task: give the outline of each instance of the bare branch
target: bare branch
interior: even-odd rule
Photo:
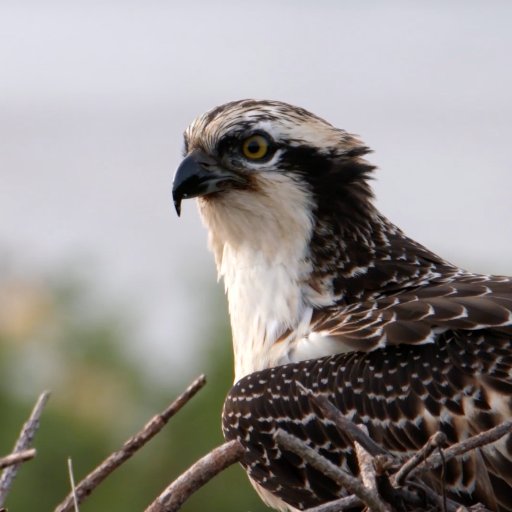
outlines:
[[[206,381],[204,375],[201,375],[167,408],[161,413],[156,415],[137,433],[126,441],[121,449],[113,453],[91,472],[76,486],[75,493],[77,502],[80,503],[109,475],[158,433],[177,412],[205,385]],[[74,504],[74,497],[72,492],[56,507],[55,512],[72,512]]]
[[[461,442],[455,444],[443,451],[444,461],[447,462],[455,457],[482,446],[495,442],[508,433],[512,432],[512,421],[506,421],[498,426],[471,437]],[[434,453],[424,462],[411,471],[410,475],[415,476],[438,467],[443,464],[443,457],[439,453]]]
[[[306,512],[341,512],[345,510],[352,509],[355,507],[359,507],[363,506],[363,502],[355,495],[350,495],[350,496],[338,499],[312,508],[306,509]]]
[[[68,460],[68,472],[70,481],[71,489],[71,493],[73,497],[73,502],[74,512],[79,512],[78,502],[76,494],[76,489],[74,475],[73,466],[71,457],[69,457]]]
[[[377,492],[377,486],[375,476],[375,470],[372,457],[360,444],[356,442],[355,445],[355,451],[359,466],[361,478],[363,483],[367,488]]]
[[[39,397],[35,404],[30,416],[23,426],[13,449],[13,454],[27,450],[31,445],[36,432],[39,427],[41,415],[50,395],[50,391],[44,391]],[[20,464],[18,463],[4,469],[0,478],[0,508],[4,505],[8,493],[17,474]]]
[[[35,457],[37,451],[33,448],[29,449],[18,452],[12,453],[6,456],[0,458],[0,469],[29,460]]]
[[[378,495],[378,492],[376,480],[376,472],[372,456],[370,454],[358,441],[354,442],[354,447],[359,467],[361,478],[364,485]],[[367,428],[363,425],[359,425],[358,427],[365,435],[369,434]]]
[[[347,473],[319,454],[313,449],[297,438],[281,429],[279,429],[274,436],[277,442],[284,448],[300,456],[312,466],[323,474],[337,483],[351,493],[354,494],[372,510],[378,512],[389,512],[389,507],[381,501],[380,497],[370,489],[366,488],[360,480]]]
[[[175,512],[179,510],[183,504],[191,495],[215,476],[226,468],[240,460],[244,452],[243,446],[237,441],[233,440],[222,445],[216,448],[193,464],[190,468],[173,482],[146,508],[145,512]]]

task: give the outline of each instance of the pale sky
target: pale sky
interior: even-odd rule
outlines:
[[[192,355],[207,341],[213,307],[209,300],[217,278],[193,201],[184,204],[181,220],[176,217],[171,204],[171,179],[181,157],[182,131],[195,116],[220,103],[247,97],[277,99],[303,106],[342,128],[360,135],[374,151],[370,160],[379,166],[375,186],[381,211],[414,238],[454,262],[476,271],[512,274],[512,166],[509,153],[512,136],[512,3],[508,1],[397,2],[341,1],[176,2],[166,1],[18,1],[0,2],[0,255],[12,258],[18,267],[52,271],[72,265],[91,277],[105,303],[128,303],[140,328],[136,350],[147,355],[147,362],[163,372],[187,373]]]

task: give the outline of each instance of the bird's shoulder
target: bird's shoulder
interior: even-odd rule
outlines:
[[[387,346],[406,344],[422,344],[434,342],[438,335],[449,330],[472,331],[483,329],[491,329],[507,335],[512,335],[512,277],[483,275],[461,272],[448,279],[385,293],[376,294],[365,300],[338,304],[332,307],[316,309],[313,313],[310,328],[310,336],[320,335],[342,343],[345,351],[368,351]]]

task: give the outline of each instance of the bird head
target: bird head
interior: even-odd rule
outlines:
[[[240,100],[217,107],[194,120],[185,133],[185,158],[179,167],[174,178],[173,193],[174,203],[179,216],[183,198],[202,197],[207,202],[236,197],[243,193],[242,197],[255,199],[259,194],[262,199],[270,193],[282,200],[294,190],[300,195],[307,194],[309,198],[308,202],[312,208],[321,207],[321,202],[341,202],[349,196],[360,196],[361,202],[371,196],[366,180],[373,168],[360,158],[370,151],[357,137],[333,126],[324,120],[301,108],[277,101]],[[234,199],[231,206],[235,207],[240,203]]]

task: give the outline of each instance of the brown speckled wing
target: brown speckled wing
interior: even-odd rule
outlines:
[[[431,434],[438,430],[443,431],[451,444],[493,426],[512,416],[512,345],[510,336],[501,332],[483,331],[447,331],[437,336],[434,344],[389,346],[369,352],[354,352],[272,368],[249,375],[234,385],[226,400],[223,415],[223,426],[226,439],[239,439],[246,448],[243,464],[252,479],[291,505],[302,510],[344,496],[344,490],[293,454],[279,449],[274,442],[273,433],[280,427],[297,436],[337,465],[354,474],[358,473],[357,462],[350,444],[296,386],[298,382],[317,393],[327,396],[341,412],[356,423],[365,423],[373,440],[397,455],[411,454],[423,445]],[[481,502],[494,510],[512,510],[512,435],[503,440],[464,459],[449,461],[445,476],[447,488],[454,498],[468,504]],[[438,296],[433,289],[425,300],[450,296],[447,286]],[[429,484],[436,485],[439,477],[437,473],[429,476]],[[472,304],[464,302],[464,308]]]
[[[497,332],[512,336],[512,279],[508,277],[465,274],[453,278],[450,282],[421,287],[332,310],[320,310],[315,312],[312,320],[311,331],[340,341],[346,349],[361,351],[369,351],[379,347],[407,344],[419,344],[433,342],[437,335],[448,330],[474,330],[491,328]]]

